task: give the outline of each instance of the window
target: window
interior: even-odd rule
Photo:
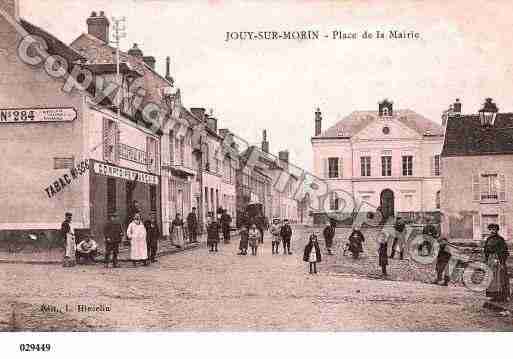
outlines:
[[[435,201],[436,209],[440,209],[441,207],[440,201],[441,203],[440,193],[442,192],[438,191],[437,190],[436,195]]]
[[[371,176],[371,157],[369,156],[364,156],[360,158],[361,162],[361,176]]]
[[[392,170],[391,172],[392,166],[392,157],[390,156],[383,156],[381,157],[382,167],[382,176],[391,176],[392,174]]]
[[[336,157],[328,158],[328,178],[338,178],[339,176],[339,171],[338,173],[339,167],[339,162],[338,164],[339,159]]]
[[[146,150],[147,156],[146,154],[147,162],[147,167],[149,171],[156,171],[157,167],[157,161],[158,157],[157,150],[157,142],[155,138],[151,137],[147,137]]]
[[[431,162],[432,160],[431,167],[431,172],[432,176],[440,176],[441,174],[441,160],[440,155],[436,155],[432,157]]]
[[[403,176],[412,176],[413,174],[413,156],[402,156],[402,168]]]
[[[113,163],[117,163],[119,158],[119,152],[120,132],[118,128],[118,124],[114,121],[104,117],[103,122],[103,144],[104,160]]]
[[[185,141],[184,137],[180,137],[179,143],[179,147],[180,153],[179,151],[180,161],[180,165],[184,166],[185,164]]]
[[[498,178],[497,174],[485,174],[481,176],[481,200],[498,200]]]
[[[169,136],[169,142],[170,160],[170,164],[173,164],[174,162],[174,145],[175,147],[174,140],[174,132],[172,131],[170,131]]]
[[[107,212],[110,213],[116,211],[116,180],[113,178],[107,178]]]

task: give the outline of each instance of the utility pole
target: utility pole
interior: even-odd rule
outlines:
[[[119,102],[117,105],[117,117],[119,121],[121,117],[121,105],[123,92],[122,89],[122,81],[120,75],[120,59],[119,52],[120,40],[126,36],[126,19],[124,16],[119,18],[112,17],[113,27],[113,32],[112,37],[114,38],[110,41],[115,45],[116,51],[116,78],[118,82],[119,86],[118,93]]]

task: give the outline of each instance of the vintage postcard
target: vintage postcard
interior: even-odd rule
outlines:
[[[513,40],[512,1],[288,1],[0,0],[0,288],[0,332],[328,332],[513,331],[511,288],[513,232]],[[52,342],[17,343],[19,352],[52,352]]]

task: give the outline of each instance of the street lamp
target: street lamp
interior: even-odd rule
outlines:
[[[480,120],[482,125],[490,127],[493,126],[495,121],[498,110],[498,108],[491,98],[486,98],[483,107],[479,112]]]

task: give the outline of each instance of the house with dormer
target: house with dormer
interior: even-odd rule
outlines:
[[[340,120],[326,130],[322,130],[322,115],[319,108],[315,113],[315,132],[311,140],[313,151],[314,174],[328,185],[329,191],[323,207],[316,209],[320,214],[328,212],[350,212],[366,203],[369,212],[379,207],[384,217],[399,216],[414,219],[428,214],[436,216],[440,208],[441,168],[440,156],[443,140],[443,127],[410,109],[396,109],[390,100],[382,100],[375,111],[355,111]]]
[[[495,103],[489,97],[477,113],[469,114],[461,114],[461,105],[448,113],[445,139],[442,152],[442,165],[443,163],[441,202],[442,221],[441,226],[443,234],[453,240],[482,240],[489,234],[488,227],[489,223],[497,223],[500,227],[500,235],[509,241],[512,233],[511,222],[506,220],[513,215],[511,183],[513,178],[513,113],[501,113]]]

